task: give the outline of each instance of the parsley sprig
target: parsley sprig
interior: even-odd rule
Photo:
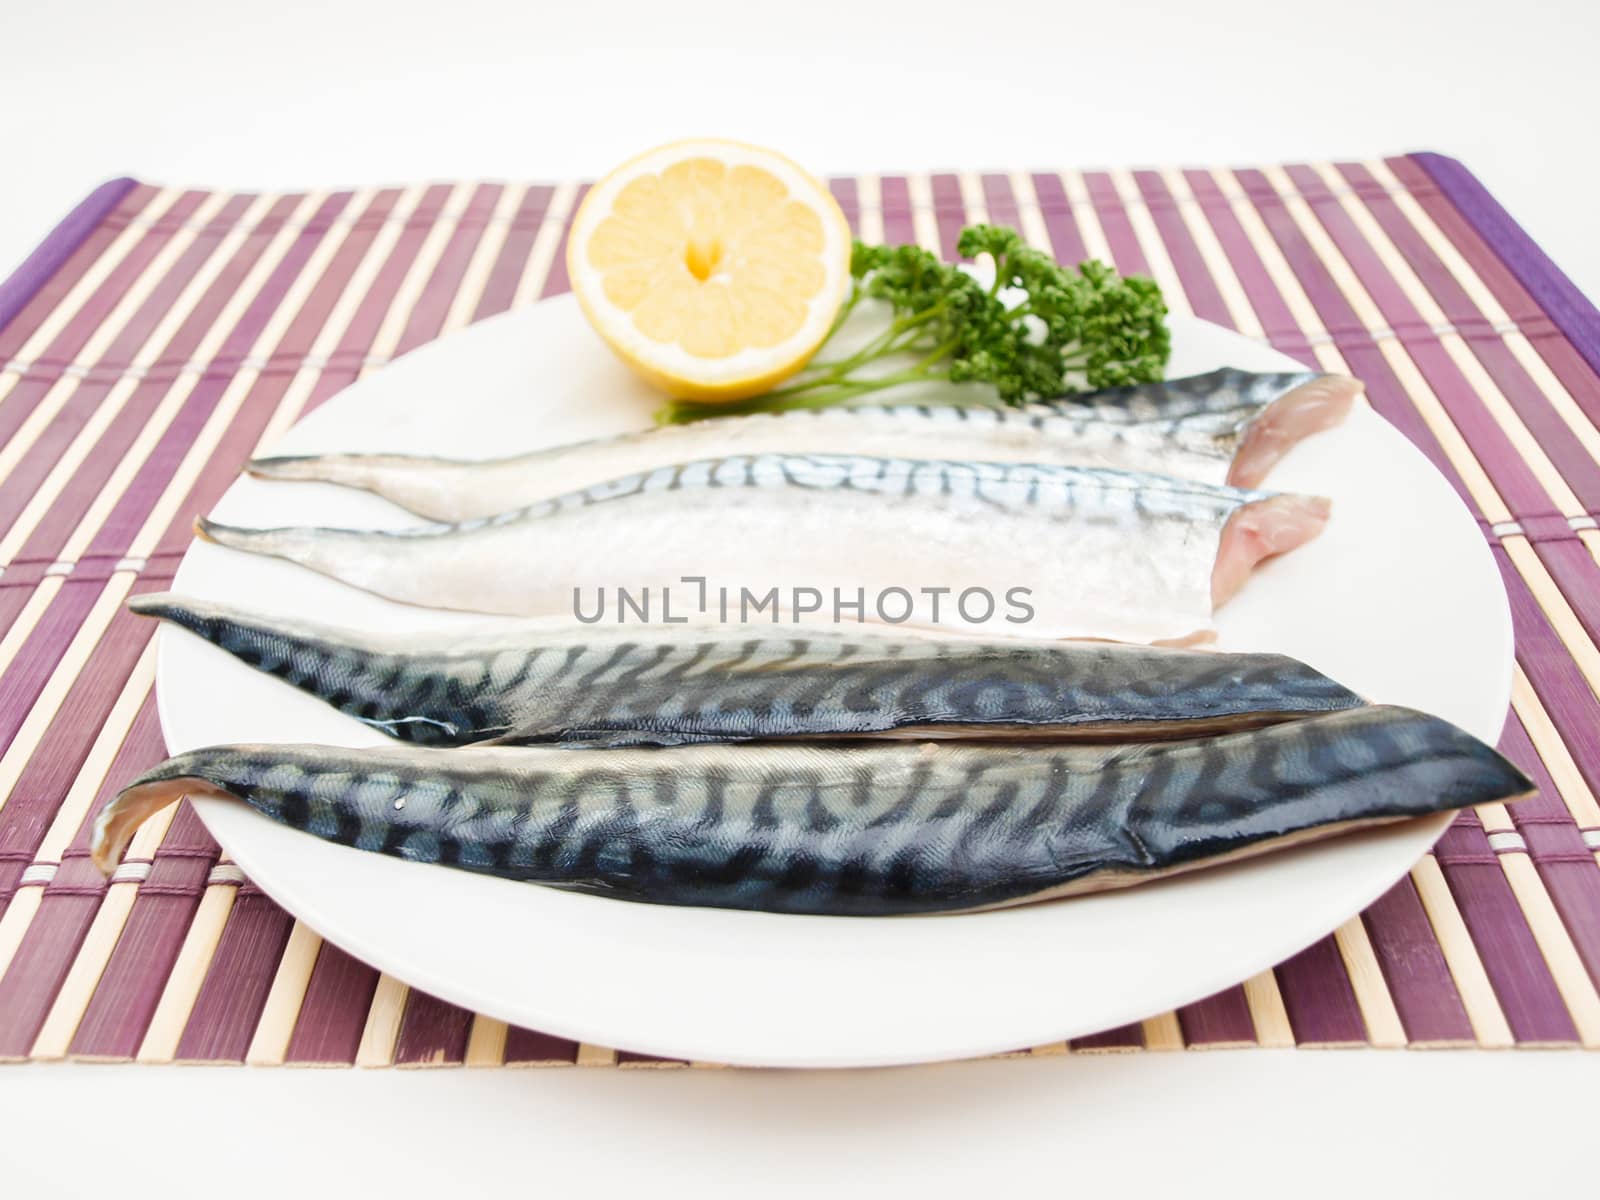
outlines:
[[[854,245],[851,265],[852,287],[817,358],[780,388],[751,399],[725,404],[673,401],[657,416],[662,423],[683,423],[708,417],[831,406],[904,385],[938,380],[987,384],[1005,405],[1162,378],[1171,347],[1160,288],[1150,278],[1118,276],[1111,267],[1092,259],[1073,269],[1026,245],[1014,229],[978,224],[961,230],[957,250],[963,258],[989,257],[995,272],[986,288],[972,274],[916,245]],[[892,313],[889,326],[863,346],[835,360],[825,356],[834,336],[863,301],[885,302]],[[896,360],[891,370],[868,370],[885,360]]]

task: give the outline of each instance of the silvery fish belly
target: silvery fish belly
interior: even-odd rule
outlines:
[[[123,790],[98,816],[92,837],[93,858],[109,873],[144,818],[186,794],[234,798],[279,822],[337,843],[412,860],[636,901],[831,915],[875,916],[984,909],[1133,884],[1356,828],[1525,795],[1532,784],[1494,750],[1446,722],[1408,710],[1372,706],[1209,739],[1146,745],[1027,746],[940,742],[857,745],[713,745],[578,752],[551,747],[387,748],[360,751],[320,746],[222,746],[176,756]]]
[[[937,628],[964,595],[963,631],[1043,638],[1098,638],[1129,642],[1177,641],[1210,635],[1213,608],[1237,591],[1259,559],[1295,548],[1321,531],[1329,506],[1320,498],[1255,492],[1119,471],[1038,465],[775,454],[706,459],[628,476],[484,520],[390,532],[315,528],[244,529],[202,520],[200,536],[229,547],[286,559],[390,599],[429,607],[508,615],[572,617],[582,595],[661,593],[694,576],[722,591],[694,618],[728,619],[727,598],[766,597],[798,618],[815,592],[818,623],[835,621],[841,600],[866,619]]]
[[[761,626],[697,627],[539,626],[469,635],[410,634],[381,637],[304,622],[262,617],[223,605],[165,594],[144,594],[128,601],[133,611],[167,620],[403,742],[449,747],[488,741],[606,746],[815,737],[1162,738],[1261,725],[1360,705],[1361,697],[1292,658],[1270,654],[1233,654],[1112,644],[934,639],[860,629],[798,630]]]
[[[862,406],[720,418],[549,448],[511,457],[476,462],[389,454],[338,454],[263,458],[250,463],[249,472],[262,478],[329,482],[371,491],[430,520],[454,522],[492,515],[619,477],[685,461],[732,454],[852,453],[905,458],[961,458],[1131,470],[1208,483],[1256,488],[1286,451],[1301,439],[1343,421],[1361,387],[1352,379],[1308,372],[1261,374],[1225,369],[1208,374],[1008,408],[939,406]]]

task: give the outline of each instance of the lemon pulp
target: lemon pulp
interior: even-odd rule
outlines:
[[[569,246],[569,275],[593,325],[632,367],[674,395],[729,400],[759,393],[800,368],[824,338],[848,282],[849,236],[842,215],[827,188],[779,155],[730,143],[692,143],[651,152],[619,168],[591,192],[580,211]]]

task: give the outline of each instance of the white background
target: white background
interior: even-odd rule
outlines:
[[[122,172],[163,184],[272,188],[490,177],[525,180],[591,175],[654,143],[705,132],[773,145],[820,172],[986,166],[1243,165],[1431,149],[1460,156],[1590,294],[1600,293],[1600,244],[1592,222],[1600,175],[1593,123],[1600,17],[1592,0],[791,0],[279,0],[243,5],[222,0],[0,0],[0,265],[17,260],[95,183]]]
[[[593,173],[652,143],[703,132],[773,144],[821,172],[987,166],[1236,165],[1434,149],[1461,157],[1585,290],[1600,293],[1594,81],[1600,22],[1593,0],[1320,0],[1102,0],[1098,2],[794,0],[787,4],[653,0],[278,0],[241,7],[216,0],[0,0],[0,273],[10,270],[95,183],[124,172],[153,182],[227,188],[282,188],[465,178],[546,179]],[[1209,1183],[1239,1195],[1471,1191],[1590,1179],[1600,1057],[1576,1054],[1220,1052],[986,1063],[843,1075],[684,1071],[354,1072],[57,1067],[0,1068],[0,1190],[7,1194],[180,1194],[167,1177],[180,1166],[193,1191],[255,1196],[316,1184],[312,1194],[498,1192],[691,1192],[992,1194],[1116,1187],[1118,1195]]]

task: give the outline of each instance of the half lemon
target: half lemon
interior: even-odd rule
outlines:
[[[573,290],[592,325],[630,367],[652,384],[677,398],[730,401],[761,394],[802,368],[826,337],[850,282],[851,233],[836,200],[821,182],[781,154],[745,144],[711,139],[676,142],[631,158],[590,189],[574,218],[566,253]]]

